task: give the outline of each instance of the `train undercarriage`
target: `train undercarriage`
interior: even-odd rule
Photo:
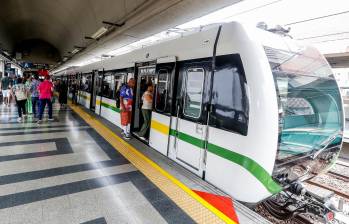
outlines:
[[[275,218],[281,220],[287,220],[294,219],[299,221],[302,223],[348,223],[349,217],[343,213],[343,200],[338,200],[333,192],[329,191],[318,191],[318,189],[305,187],[302,183],[296,183],[291,185],[288,189],[266,200],[261,203],[262,207]]]

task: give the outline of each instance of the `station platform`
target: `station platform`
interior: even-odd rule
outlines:
[[[87,223],[91,224],[108,223],[270,223],[262,217],[201,179],[135,139],[126,142],[118,134],[121,130],[102,118],[78,106],[72,106],[65,110],[61,110],[55,105],[53,122],[46,121],[39,125],[29,117],[21,123],[17,122],[17,110],[14,106],[9,108],[0,105],[0,217],[1,223]]]

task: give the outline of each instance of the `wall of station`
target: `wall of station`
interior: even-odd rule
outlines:
[[[0,77],[2,77],[4,73],[4,63],[2,59],[0,59]]]

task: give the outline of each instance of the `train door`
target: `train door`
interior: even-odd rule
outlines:
[[[155,62],[151,62],[144,66],[143,67],[144,63],[143,62],[141,66],[135,66],[137,67],[135,77],[136,84],[134,92],[134,106],[132,120],[131,125],[131,129],[132,133],[136,136],[138,136],[138,132],[140,131],[144,121],[141,108],[142,108],[142,97],[147,88],[147,85],[151,83],[153,84],[155,81]]]
[[[101,88],[101,84],[102,78],[99,74],[98,70],[94,70],[92,74],[92,84],[91,89],[90,106],[90,110],[95,112],[97,113],[98,112],[99,114],[99,109],[98,107],[96,112],[96,108],[97,97],[100,92]]]
[[[194,173],[202,177],[203,177],[205,167],[204,164],[204,159],[206,147],[207,107],[207,94],[208,88],[207,86],[208,78],[211,72],[212,63],[211,60],[186,63],[180,66],[179,73],[180,78],[179,83],[179,88],[177,94],[177,106],[176,117],[172,123],[171,127],[174,129],[170,135],[174,135],[174,139],[169,155],[169,157],[176,161]]]
[[[157,60],[156,69],[156,73],[153,103],[154,107],[151,116],[151,121],[149,139],[149,145],[156,150],[163,154],[167,156],[171,123],[171,110],[173,95],[174,77],[175,73],[176,57],[165,57]]]

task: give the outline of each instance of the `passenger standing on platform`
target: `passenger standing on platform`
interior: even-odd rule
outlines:
[[[50,76],[49,75],[45,76],[45,80],[38,86],[40,105],[40,108],[38,124],[42,123],[42,119],[46,104],[48,105],[48,109],[49,121],[53,121],[52,112],[52,100],[51,102],[53,95],[53,84],[50,80]]]
[[[142,97],[142,103],[143,101],[142,108],[142,114],[144,121],[139,133],[138,132],[139,137],[143,140],[146,140],[146,136],[148,132],[150,125],[151,120],[151,116],[153,101],[153,85],[150,83],[147,84],[147,89],[144,93]]]
[[[14,94],[16,100],[18,111],[18,117],[17,121],[20,122],[22,121],[22,112],[25,119],[27,117],[26,104],[28,91],[26,87],[23,83],[23,80],[20,76],[17,80],[16,84],[13,86],[12,90]]]
[[[27,99],[26,106],[26,110],[28,113],[28,114],[32,112],[32,104],[31,95],[30,91],[27,91],[28,96]],[[24,83],[27,90],[29,90],[31,85],[32,79],[31,74],[29,74],[27,78],[25,83]]]
[[[120,91],[120,105],[121,113],[120,111],[121,119],[121,123],[123,131],[121,133],[125,139],[130,139],[130,126],[132,113],[133,95],[133,89],[135,85],[135,81],[132,77],[128,82],[128,84],[123,86]]]
[[[35,74],[32,81],[30,85],[30,89],[32,105],[32,112],[34,116],[35,119],[39,118],[38,117],[39,112],[38,108],[40,108],[39,97],[38,87],[40,84],[39,78],[38,74]]]
[[[68,88],[65,81],[61,81],[58,89],[59,95],[59,100],[58,98],[61,108],[66,108],[67,100]]]
[[[77,89],[78,89],[77,85],[75,81],[74,80],[71,86],[71,90],[70,90],[72,94],[72,104],[76,104],[77,106]]]
[[[2,77],[0,85],[0,89],[2,92],[4,105],[9,107],[10,105],[10,89],[11,87],[10,82],[10,78],[8,77],[8,73],[5,73],[3,79]]]

